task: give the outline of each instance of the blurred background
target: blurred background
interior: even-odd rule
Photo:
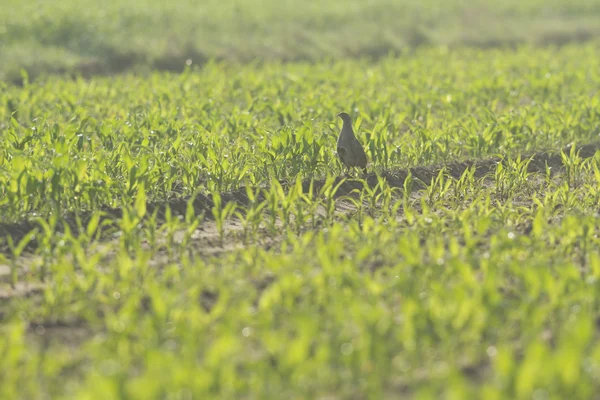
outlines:
[[[453,0],[306,0],[302,2],[287,0],[181,0],[174,2],[159,0],[111,0],[101,3],[89,0],[4,0],[0,20],[0,79],[13,82],[47,73],[73,73],[85,76],[114,73],[131,70],[157,70],[180,71],[187,65],[201,65],[211,59],[245,62],[256,61],[310,61],[354,57],[377,58],[424,46],[461,46],[494,47],[517,46],[524,43],[543,46],[595,40],[600,35],[600,0],[489,0],[475,1]]]

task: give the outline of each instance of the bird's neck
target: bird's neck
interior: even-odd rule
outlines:
[[[342,129],[346,134],[350,136],[354,136],[354,132],[352,126],[349,124],[344,124]]]

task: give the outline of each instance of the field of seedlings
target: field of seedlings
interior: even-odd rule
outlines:
[[[232,59],[208,52],[209,62],[184,61],[181,73],[150,63],[150,71],[131,70],[116,74],[108,64],[87,76],[84,57],[48,51],[53,35],[34,45],[36,18],[44,14],[75,22],[86,7],[66,11],[58,2],[47,2],[31,21],[25,21],[25,8],[11,9],[13,24],[0,25],[0,35],[13,38],[13,44],[0,49],[10,62],[0,66],[0,399],[534,399],[594,398],[600,393],[600,45],[593,40],[542,46],[534,40],[509,47],[452,46],[433,34],[426,44],[366,55],[361,47],[324,58],[327,48],[246,62],[263,50],[250,46],[252,56],[231,47]],[[355,131],[369,158],[368,173],[345,173],[335,151],[342,110],[352,117]],[[333,1],[312,33],[324,39],[334,32],[323,27],[334,17],[363,26]],[[16,49],[45,47],[47,54],[64,54],[44,73],[44,66],[19,57]],[[525,18],[540,4],[510,10],[492,2],[487,13]],[[251,22],[221,36],[224,41],[245,36]],[[102,23],[106,50],[121,39]],[[257,21],[274,21],[281,10],[252,14]],[[299,25],[319,14],[310,0]],[[449,1],[447,25],[461,17]],[[387,0],[371,2],[378,13],[392,4]],[[120,10],[110,1],[102,21]],[[190,1],[172,11],[183,19]],[[97,32],[75,35],[73,41],[94,38]],[[155,0],[139,0],[157,13]],[[157,52],[132,56],[133,64]],[[139,35],[152,43],[155,38],[141,29]],[[530,32],[514,31],[520,37],[534,37]]]

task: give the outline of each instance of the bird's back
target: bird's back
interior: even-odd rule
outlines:
[[[343,125],[337,140],[337,151],[341,161],[348,167],[361,167],[366,171],[367,159],[366,154],[361,144],[355,136],[350,120],[344,120]]]
[[[355,165],[360,167],[362,168],[366,168],[367,163],[367,159],[366,154],[360,142],[355,138],[354,138],[352,151],[355,157]]]
[[[362,168],[366,168],[367,161],[366,154],[361,144],[355,136],[351,128],[343,127],[338,138],[337,145],[338,155],[343,163],[349,166],[358,166]]]

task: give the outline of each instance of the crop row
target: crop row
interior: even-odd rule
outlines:
[[[516,52],[463,50],[450,53],[439,50],[422,50],[407,58],[383,60],[376,64],[356,60],[314,65],[298,64],[237,67],[213,64],[178,75],[156,73],[146,77],[125,76],[87,81],[47,79],[20,88],[8,87],[0,93],[0,127],[3,139],[0,145],[0,217],[6,221],[20,220],[34,214],[45,216],[72,210],[94,210],[106,206],[119,206],[143,184],[150,199],[161,200],[203,192],[224,192],[244,185],[257,186],[274,180],[285,181],[326,177],[341,172],[334,151],[338,126],[334,114],[342,109],[351,113],[371,164],[370,169],[379,171],[502,154],[514,155],[535,150],[558,148],[575,140],[581,143],[595,139],[600,131],[600,103],[596,95],[600,81],[597,53],[594,46],[539,50],[524,48]]]

